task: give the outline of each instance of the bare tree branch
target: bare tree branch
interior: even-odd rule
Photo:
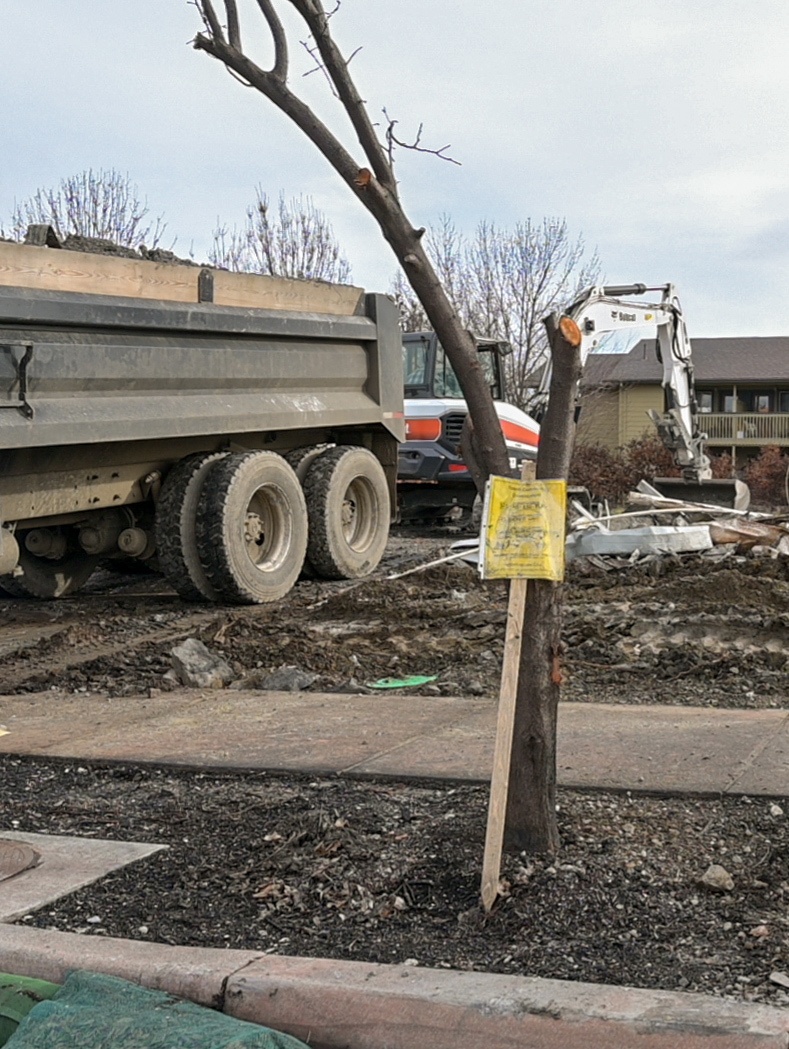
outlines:
[[[306,78],[316,72],[322,73],[331,91],[335,98],[339,99],[339,95],[315,45],[306,40],[301,42],[302,46],[315,63],[314,67],[302,75]],[[349,65],[352,60],[363,48],[358,47],[349,56],[346,64]]]
[[[314,44],[311,44],[309,40],[301,41],[302,46],[309,55],[315,64],[314,67],[303,74],[305,78],[317,72],[322,74],[330,90],[335,98],[339,99],[339,95],[323,62]]]
[[[257,187],[254,203],[246,208],[246,220],[242,228],[221,226],[214,230],[214,241],[208,256],[212,264],[231,271],[254,272],[297,279],[330,281],[336,283],[349,283],[351,279],[350,265],[343,255],[328,219],[315,206],[310,198],[297,197],[287,201],[282,192],[275,208],[261,187]]]
[[[115,169],[103,170],[90,169],[63,179],[57,187],[39,188],[33,196],[14,206],[9,234],[15,239],[22,240],[29,225],[33,223],[51,225],[60,241],[73,236],[111,241],[116,244],[136,249],[143,245],[151,249],[159,248],[167,226],[161,215],[151,221],[147,201],[140,199],[137,187],[128,176]]]
[[[225,0],[225,5],[227,16],[227,27],[230,46],[240,51],[242,47],[239,24],[237,5],[236,0]]]
[[[428,247],[442,284],[465,326],[480,336],[509,341],[514,352],[506,357],[507,399],[528,410],[535,375],[549,350],[542,318],[573,299],[579,289],[594,283],[599,276],[600,263],[596,252],[587,255],[582,237],[573,240],[564,219],[548,217],[537,223],[527,218],[508,230],[483,220],[470,237],[460,232],[446,214],[427,234]],[[391,289],[407,331],[424,329],[426,320],[413,293],[401,278],[394,281]]]
[[[433,155],[458,166],[462,166],[460,162],[453,158],[445,155],[445,151],[450,148],[449,143],[437,150],[421,146],[421,139],[424,125],[420,123],[413,143],[407,143],[397,138],[394,133],[394,129],[398,121],[389,117],[387,111],[383,108],[383,113],[387,123],[386,135],[388,160],[391,168],[394,163],[394,153],[393,146],[396,145],[409,150]]]
[[[373,217],[403,268],[451,362],[464,393],[475,427],[475,451],[483,473],[507,474],[509,470],[507,451],[489,387],[473,340],[446,293],[422,242],[423,229],[412,226],[400,203],[393,173],[383,144],[347,69],[348,64],[328,33],[328,16],[319,0],[287,0],[301,16],[316,44],[317,51],[365,154],[361,165],[304,101],[291,91],[285,79],[287,54],[284,32],[274,9],[274,0],[257,0],[275,40],[275,66],[267,72],[212,30],[197,35],[192,44],[223,63],[230,71],[264,95],[308,137]]]
[[[203,18],[204,24],[214,38],[220,41],[224,41],[224,37],[220,23],[213,6],[212,0],[197,0],[196,5]]]
[[[319,0],[289,0],[303,18],[309,28],[328,74],[347,112],[369,164],[376,178],[393,196],[397,196],[397,186],[385,152],[367,112],[364,101],[359,94],[348,71],[348,62],[342,55],[331,36],[328,27],[329,18]]]
[[[228,46],[226,42],[204,34],[197,34],[192,46],[211,55],[227,66],[230,71],[265,95],[303,131],[341,175],[348,185],[355,189],[367,207],[371,208],[370,196],[359,192],[355,181],[360,170],[358,164],[341,143],[306,104],[289,90],[285,82],[273,71],[265,71],[245,55]]]
[[[282,23],[270,0],[257,0],[260,9],[268,25],[272,35],[275,51],[275,61],[270,73],[284,82],[287,78],[289,61],[287,40]]]

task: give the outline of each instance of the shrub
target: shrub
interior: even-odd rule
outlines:
[[[646,434],[627,443],[622,450],[623,461],[629,479],[628,486],[633,488],[642,478],[650,481],[656,477],[671,477],[680,476],[680,472],[675,463],[671,452],[663,443],[657,433]]]
[[[751,491],[752,498],[756,501],[774,506],[785,505],[787,501],[786,494],[787,474],[789,470],[789,456],[783,454],[778,446],[767,446],[760,451],[759,455],[752,459],[744,471],[744,479]]]
[[[623,447],[613,451],[600,444],[580,444],[575,446],[570,469],[570,483],[584,486],[597,498],[616,503],[637,486],[642,479],[651,482],[657,477],[680,477],[681,473],[670,451],[656,434],[643,436],[629,442]],[[769,497],[757,494],[752,484],[753,497],[774,503],[784,501],[783,488],[789,458],[781,457],[782,465],[776,466],[771,458],[761,471],[765,474],[765,484],[757,483],[756,489],[770,491]],[[713,477],[722,479],[734,477],[733,462],[729,452],[710,457]],[[755,470],[759,457],[751,468]]]
[[[714,455],[710,455],[710,459],[713,478],[718,479],[729,479],[735,477],[734,465],[731,453],[725,452]]]
[[[619,451],[613,451],[600,444],[578,444],[574,449],[569,472],[569,484],[586,487],[594,497],[616,502],[629,488],[628,478],[622,456]]]

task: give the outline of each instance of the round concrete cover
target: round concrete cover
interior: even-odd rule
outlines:
[[[22,842],[0,839],[0,881],[10,878],[30,868],[37,866],[41,859],[40,854],[30,846]]]

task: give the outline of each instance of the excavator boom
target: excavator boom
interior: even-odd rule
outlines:
[[[654,483],[661,492],[674,498],[746,509],[751,496],[747,488],[741,481],[713,479],[710,459],[705,450],[706,434],[701,431],[695,392],[691,342],[688,336],[683,313],[674,285],[666,284],[655,286],[634,284],[589,287],[564,311],[578,324],[582,334],[581,361],[583,366],[603,335],[611,332],[654,326],[657,333],[656,351],[663,370],[662,383],[665,393],[667,413],[651,410],[649,414],[662,441],[671,452],[681,472],[681,478],[658,478]],[[543,373],[531,410],[538,418],[547,403],[551,366],[549,360]],[[632,296],[644,296],[653,293],[661,294],[658,301],[632,301]]]

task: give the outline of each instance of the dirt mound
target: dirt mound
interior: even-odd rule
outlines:
[[[142,245],[137,249],[130,248],[101,238],[91,238],[70,233],[61,244],[62,249],[80,252],[138,259],[160,263],[190,266],[200,265],[193,260],[178,257],[171,251],[159,248],[153,248],[149,249]]]

